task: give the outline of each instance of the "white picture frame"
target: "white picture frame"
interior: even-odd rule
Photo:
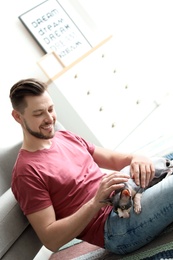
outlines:
[[[18,17],[22,23],[31,34],[42,49],[46,53],[55,52],[64,65],[67,66],[69,65],[81,56],[92,48],[92,46],[85,36],[80,30],[69,15],[65,10],[61,4],[56,0],[47,0],[45,1],[22,14]]]

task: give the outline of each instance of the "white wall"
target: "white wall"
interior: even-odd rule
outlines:
[[[3,146],[9,145],[12,143],[16,143],[22,136],[21,130],[19,125],[14,121],[11,115],[11,104],[9,98],[9,91],[12,85],[17,81],[23,78],[28,77],[36,77],[43,78],[44,76],[36,64],[36,61],[44,54],[42,51],[29,34],[19,20],[18,16],[33,6],[42,1],[36,0],[25,1],[19,0],[16,1],[8,0],[0,3],[1,34],[1,57],[0,62],[1,66],[0,89],[0,110],[1,126],[0,145]]]
[[[166,0],[107,0],[63,0],[71,5],[75,6],[75,10],[80,13],[80,17],[82,16],[85,22],[94,34],[95,40],[99,39],[100,33],[105,32],[109,35],[112,32],[114,36],[115,45],[113,58],[115,58],[120,68],[128,79],[129,84],[135,86],[135,91],[143,89],[143,94],[148,96],[155,95],[159,98],[162,98],[162,93],[166,89],[169,93],[173,86],[172,66],[173,56],[173,47],[172,26],[173,22],[172,9],[172,0]],[[1,67],[0,88],[0,110],[1,126],[0,145],[5,146],[18,141],[21,137],[21,132],[20,128],[11,116],[11,105],[9,99],[9,91],[12,85],[17,81],[26,77],[37,77],[45,81],[45,76],[39,68],[36,63],[44,54],[42,50],[20,22],[18,16],[26,11],[44,1],[41,0],[32,0],[28,1],[20,0],[7,0],[0,3],[1,38],[0,42],[1,50],[0,69]]]
[[[45,1],[42,0],[28,0],[30,1],[22,0],[7,0],[0,3],[0,12],[1,34],[1,38],[0,42],[1,50],[0,66],[1,70],[0,85],[0,116],[1,120],[0,143],[1,146],[11,145],[21,139],[22,133],[19,125],[15,122],[11,116],[11,104],[9,98],[9,91],[12,85],[17,81],[23,78],[30,77],[37,77],[42,80],[46,80],[46,78],[36,63],[44,54],[42,50],[35,41],[22,24],[18,18],[18,16],[29,10],[33,7]],[[76,0],[73,4],[78,4],[78,1]],[[69,6],[72,4],[70,2]]]

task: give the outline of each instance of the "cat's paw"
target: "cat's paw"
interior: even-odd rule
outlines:
[[[134,205],[134,210],[136,214],[140,214],[142,210],[141,205]]]
[[[141,205],[141,198],[142,194],[141,193],[137,193],[135,196],[133,201],[134,203],[133,208],[134,206],[134,210],[136,214],[140,214],[142,210]]]

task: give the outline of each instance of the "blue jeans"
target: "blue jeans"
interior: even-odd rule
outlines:
[[[122,218],[119,218],[117,214],[112,211],[109,216],[105,224],[104,236],[105,248],[106,249],[117,254],[123,254],[131,252],[138,249],[151,241],[164,230],[167,226],[173,222],[173,174],[154,186],[148,189],[143,193],[141,202],[142,206],[142,211],[138,216],[131,208],[130,217],[126,219]]]

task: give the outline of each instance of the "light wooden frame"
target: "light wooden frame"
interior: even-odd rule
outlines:
[[[55,52],[51,52],[46,54],[37,62],[38,65],[49,79],[53,78],[56,74],[62,71],[65,67],[65,66],[59,57]]]
[[[66,66],[63,63],[56,53],[54,52],[44,55],[37,63],[38,65],[49,79],[47,83],[49,84],[52,80],[53,81],[67,71],[80,62],[89,55],[97,49],[103,45],[112,38],[112,35],[111,35],[102,41],[97,45],[70,64],[71,65]]]

